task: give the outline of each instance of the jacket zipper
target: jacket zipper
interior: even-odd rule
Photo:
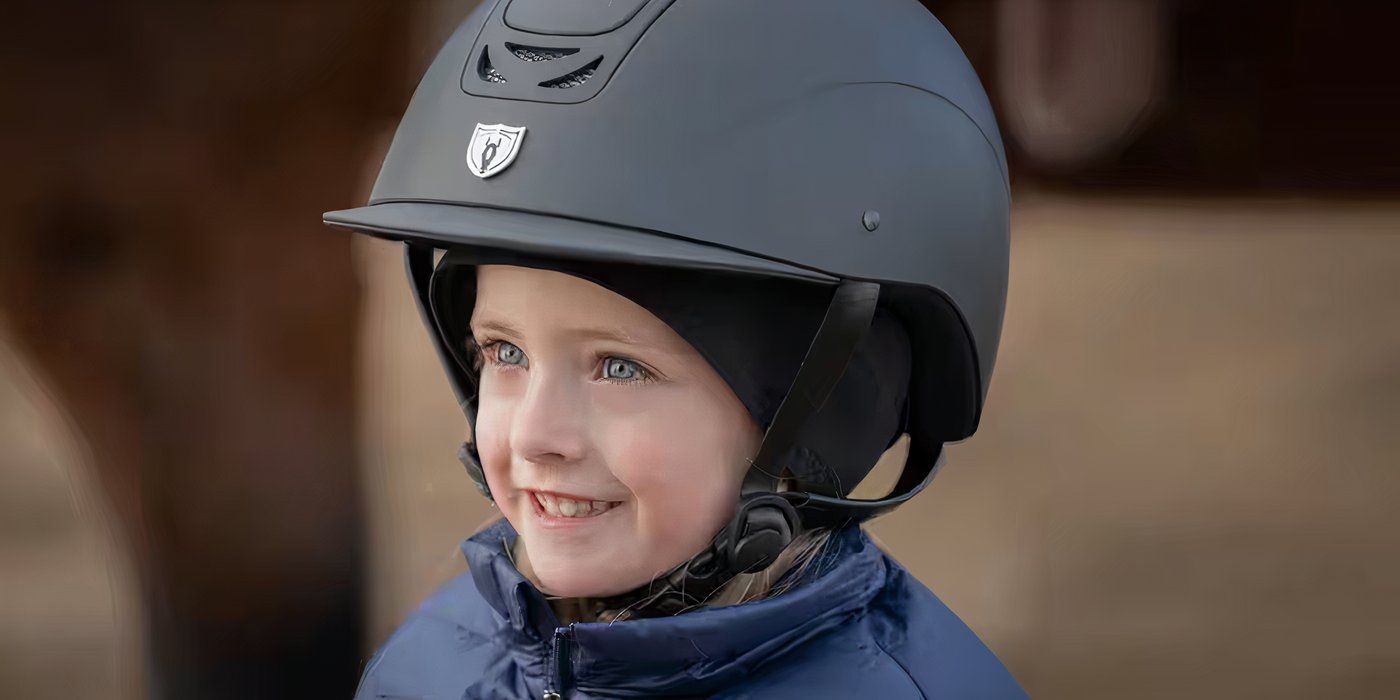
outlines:
[[[573,622],[569,626],[557,627],[554,632],[550,652],[550,679],[543,695],[543,700],[562,700],[565,682],[569,672],[569,643],[572,637]]]

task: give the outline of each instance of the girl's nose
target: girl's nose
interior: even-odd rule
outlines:
[[[543,465],[563,465],[577,462],[585,456],[587,449],[586,413],[581,388],[570,384],[568,378],[547,376],[545,372],[532,372],[529,385],[521,402],[517,405],[510,433],[512,449],[517,455],[530,462]]]

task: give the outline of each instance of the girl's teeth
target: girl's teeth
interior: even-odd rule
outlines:
[[[606,501],[577,501],[537,492],[536,496],[543,510],[552,517],[587,517],[599,514],[611,508],[613,504]]]

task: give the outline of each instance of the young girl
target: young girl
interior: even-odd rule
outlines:
[[[927,485],[942,460],[943,444],[974,433],[995,357],[1005,299],[1009,199],[1002,146],[982,88],[951,36],[913,0],[611,0],[607,3],[489,0],[459,28],[429,69],[397,132],[368,207],[326,214],[326,222],[405,242],[408,272],[424,316],[473,432],[459,454],[476,484],[504,515],[463,543],[471,572],[437,591],[383,646],[364,671],[359,698],[610,697],[1022,697],[1015,680],[965,625],[865,535],[859,524],[903,504]],[[906,434],[909,457],[891,494],[875,501],[848,498],[884,452]]]

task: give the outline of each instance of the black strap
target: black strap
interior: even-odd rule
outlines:
[[[869,329],[878,303],[880,284],[845,279],[835,291],[822,322],[810,345],[805,358],[763,438],[745,482],[744,492],[776,491],[782,468],[777,462],[797,441],[802,429],[810,417],[820,409],[843,374],[850,360]]]
[[[878,284],[845,280],[838,288],[800,369],[764,438],[745,481],[743,493],[776,492],[782,466],[775,462],[795,444],[805,423],[825,402],[870,326],[877,305],[880,288]],[[889,512],[922,491],[932,480],[944,462],[943,442],[916,435],[910,442],[908,457],[895,486],[887,496],[874,500],[856,500],[800,491],[784,491],[779,494],[795,506],[800,516],[800,530],[822,527],[838,528],[852,522],[859,523]]]
[[[925,489],[945,462],[944,443],[934,440],[922,440],[915,438],[910,441],[910,452],[896,484],[889,494],[877,500],[858,500],[834,497],[806,492],[789,491],[779,494],[793,503],[801,517],[803,528],[826,527],[838,528],[849,523],[861,523],[891,511]]]

